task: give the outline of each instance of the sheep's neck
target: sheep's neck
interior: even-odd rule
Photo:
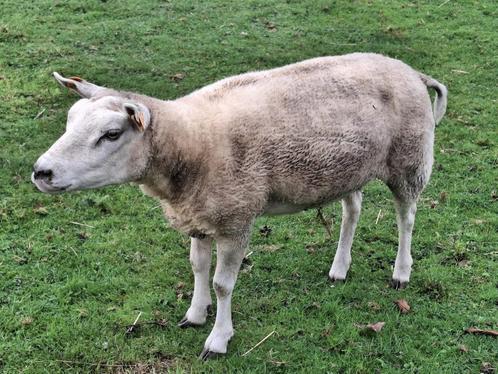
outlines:
[[[201,130],[185,120],[186,116],[182,113],[183,109],[174,102],[163,102],[159,105],[152,105],[152,118],[151,157],[147,175],[144,181],[146,193],[151,194],[163,200],[173,203],[190,198],[194,195],[207,171],[204,162],[206,160],[207,144],[206,138],[201,134]]]

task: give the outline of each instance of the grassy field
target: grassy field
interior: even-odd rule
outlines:
[[[498,341],[493,337],[464,334],[466,327],[498,329],[498,133],[497,129],[498,13],[496,1],[285,1],[98,1],[2,1],[0,15],[0,372],[11,373],[206,371],[370,373],[374,372],[463,373],[492,372],[498,365]],[[399,58],[449,86],[448,114],[436,130],[435,163],[432,180],[420,201],[413,243],[414,269],[409,288],[398,292],[388,287],[397,245],[397,233],[390,191],[379,182],[365,189],[363,210],[353,247],[353,263],[347,283],[334,287],[326,280],[337,242],[341,211],[338,203],[324,209],[326,217],[332,221],[333,238],[328,239],[314,212],[258,220],[252,238],[250,263],[244,266],[234,293],[233,307],[235,331],[227,357],[203,363],[196,359],[212,326],[213,318],[202,328],[181,330],[175,326],[188,308],[193,281],[188,260],[188,239],[168,228],[156,203],[131,186],[112,187],[96,191],[50,196],[37,192],[29,180],[33,162],[63,132],[67,110],[77,97],[60,89],[50,75],[52,71],[81,76],[102,85],[172,100],[217,79],[242,72],[274,67],[316,56],[341,54],[356,51],[373,51]],[[364,335],[358,325],[385,321],[382,332]],[[393,301],[405,298],[412,307],[410,314],[400,314]],[[130,335],[125,331],[141,311],[140,326]],[[241,355],[274,330],[271,337],[245,357]],[[266,225],[272,231],[264,236],[259,229]]]

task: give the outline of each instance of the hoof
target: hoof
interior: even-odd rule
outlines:
[[[329,277],[330,282],[334,284],[335,285],[341,285],[345,283],[345,279],[339,279],[334,277],[330,277],[329,275],[328,279]]]
[[[176,325],[181,328],[196,327],[201,326],[206,322],[198,323],[192,322],[188,320],[187,315],[186,315],[179,321],[180,322]],[[207,316],[211,315],[211,305],[208,305],[206,308],[206,314]]]
[[[210,351],[209,349],[203,349],[203,350],[200,355],[199,358],[201,361],[206,361],[210,359],[216,358],[224,354],[222,353]]]
[[[200,326],[202,325],[198,324],[192,322],[187,319],[187,317],[185,317],[181,319],[177,326],[181,328],[196,327]]]
[[[400,290],[406,288],[408,284],[408,282],[404,282],[397,280],[392,279],[391,282],[391,287],[397,290]]]

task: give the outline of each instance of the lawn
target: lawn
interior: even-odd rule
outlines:
[[[112,372],[265,372],[295,372],[370,373],[374,372],[461,373],[492,372],[498,365],[498,342],[495,337],[463,333],[466,328],[498,329],[498,86],[498,7],[495,1],[324,1],[163,1],[155,0],[25,1],[3,0],[0,13],[0,371],[5,373]],[[313,212],[257,220],[253,234],[250,260],[244,265],[234,293],[233,310],[235,334],[226,357],[204,363],[196,359],[213,324],[213,315],[204,327],[181,330],[176,325],[188,308],[193,282],[188,259],[188,238],[168,228],[155,201],[142,195],[136,187],[126,185],[51,197],[36,191],[29,178],[33,162],[63,133],[66,113],[77,96],[59,88],[50,72],[81,76],[103,85],[172,100],[215,80],[238,73],[280,66],[315,56],[342,54],[355,51],[372,51],[398,58],[444,83],[449,89],[449,110],[436,130],[435,163],[431,182],[420,199],[412,249],[415,263],[409,288],[399,291],[388,288],[398,241],[391,193],[378,181],[365,188],[363,209],[353,246],[353,264],[346,284],[333,286],[326,278],[337,245],[341,208],[337,202],[323,210],[333,229],[330,239]],[[383,321],[386,326],[378,333],[367,334],[358,326]],[[401,314],[393,301],[404,298],[412,307],[408,314]],[[271,337],[245,356],[241,356],[273,331]],[[128,334],[126,330],[141,312],[136,328]]]

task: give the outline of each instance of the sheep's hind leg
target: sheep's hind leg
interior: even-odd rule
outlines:
[[[360,214],[362,199],[362,191],[356,191],[342,199],[342,206],[343,210],[340,237],[338,247],[329,273],[329,277],[333,282],[340,281],[344,281],[350,266],[351,260],[351,250],[354,234]]]
[[[205,343],[204,348],[200,356],[200,360],[206,360],[216,355],[226,353],[228,343],[234,333],[232,322],[231,309],[231,303],[232,293],[244,255],[249,235],[249,231],[240,237],[232,239],[225,238],[217,239],[217,264],[215,274],[213,280],[213,285],[217,298],[217,307],[216,320],[213,328]]]
[[[404,201],[399,199],[395,199],[396,214],[399,236],[399,244],[392,280],[392,286],[396,289],[402,289],[408,284],[410,277],[412,264],[413,262],[411,254],[411,246],[412,232],[415,220],[416,209],[416,201]]]
[[[211,305],[211,298],[209,284],[209,273],[211,261],[211,246],[212,240],[208,238],[202,239],[191,238],[190,260],[194,276],[194,290],[191,304],[183,319],[177,324],[181,327],[186,327],[202,325],[206,322],[208,311]]]

